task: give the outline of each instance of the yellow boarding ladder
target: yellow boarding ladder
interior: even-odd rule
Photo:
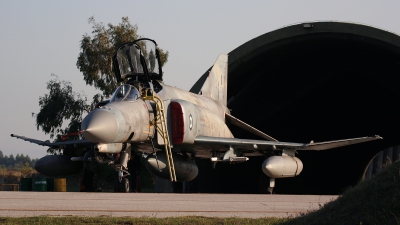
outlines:
[[[175,171],[171,145],[169,137],[168,132],[165,115],[164,105],[162,99],[161,99],[157,96],[154,94],[153,90],[149,89],[144,89],[142,93],[142,99],[145,100],[153,101],[156,105],[156,116],[151,122],[151,124],[155,126],[158,133],[163,139],[164,143],[165,150],[167,158],[168,167],[171,181],[177,182]],[[148,92],[150,92],[150,95],[148,95]]]

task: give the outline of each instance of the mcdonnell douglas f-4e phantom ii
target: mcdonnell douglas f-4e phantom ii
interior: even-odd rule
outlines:
[[[267,156],[262,165],[262,170],[270,179],[270,190],[271,194],[277,178],[296,177],[303,169],[302,161],[294,155],[299,150],[323,150],[380,139],[379,136],[357,138],[323,142],[300,143],[280,142],[259,130],[232,116],[227,106],[228,55],[222,53],[216,61],[199,93],[192,93],[164,84],[159,52],[155,41],[145,38],[132,42],[126,43],[117,49],[113,59],[113,68],[118,82],[123,83],[115,91],[111,98],[99,105],[85,117],[81,124],[81,131],[84,139],[52,143],[48,141],[41,141],[11,134],[11,136],[45,146],[63,149],[63,155],[49,155],[42,158],[35,165],[36,171],[49,176],[66,176],[83,172],[83,184],[87,190],[96,190],[96,174],[92,165],[96,163],[106,163],[115,167],[118,172],[118,177],[115,187],[115,191],[129,192],[128,161],[133,154],[148,155],[145,162],[147,169],[156,176],[176,182],[190,181],[198,175],[198,169],[194,161],[194,157],[210,158],[214,166],[218,162],[238,163],[247,161],[249,156]],[[228,122],[259,136],[265,140],[235,139],[226,123]]]

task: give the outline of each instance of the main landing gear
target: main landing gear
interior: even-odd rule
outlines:
[[[81,192],[93,192],[98,191],[98,165],[97,163],[92,161],[87,161],[89,162],[85,162],[81,184]]]
[[[268,192],[271,194],[273,194],[273,189],[275,186],[275,178],[270,178],[270,184],[268,188]]]
[[[87,152],[86,152],[84,156],[84,165],[82,177],[80,185],[80,191],[83,192],[92,192],[101,191],[101,189],[98,185],[98,183],[99,169],[98,164],[94,157],[94,151],[92,150]]]

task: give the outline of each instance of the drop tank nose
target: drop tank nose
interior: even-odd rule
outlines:
[[[82,171],[83,167],[83,162],[81,161],[71,161],[71,156],[65,155],[48,155],[36,161],[35,167],[36,171],[44,175],[52,177],[68,176],[71,175],[78,174]]]
[[[81,128],[83,131],[83,136],[90,141],[96,143],[108,143],[113,142],[117,134],[118,130],[118,125],[117,120],[114,114],[106,110],[98,109],[89,113],[84,119],[81,124]]]

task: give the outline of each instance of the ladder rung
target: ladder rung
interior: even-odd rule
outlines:
[[[156,128],[157,131],[163,139],[164,143],[165,150],[167,158],[167,162],[169,170],[171,181],[177,182],[173,159],[172,150],[169,138],[168,131],[166,123],[164,108],[163,101],[157,96],[155,96],[153,91],[151,89],[151,96],[147,95],[147,91],[146,89],[143,93],[143,97],[142,95],[143,100],[148,100],[153,101],[156,105],[157,116],[156,116],[152,122]]]

